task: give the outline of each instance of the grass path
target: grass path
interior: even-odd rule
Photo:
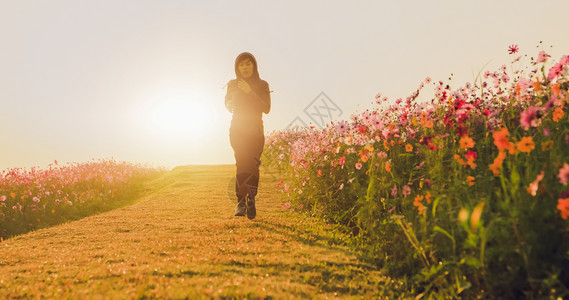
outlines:
[[[6,240],[0,246],[0,294],[2,298],[71,298],[75,299],[140,298],[265,298],[283,299],[296,298],[399,297],[397,284],[372,267],[359,261],[347,248],[335,245],[335,240],[325,226],[298,214],[280,211],[281,195],[275,191],[276,179],[267,175],[262,175],[256,219],[251,221],[244,217],[232,217],[236,202],[228,197],[228,186],[234,171],[234,166],[187,166],[176,168],[146,186],[146,193],[136,204],[65,224],[32,232]]]

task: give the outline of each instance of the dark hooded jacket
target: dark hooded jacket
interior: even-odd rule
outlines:
[[[225,104],[228,110],[233,113],[231,127],[236,130],[243,132],[256,133],[263,133],[263,128],[262,113],[269,113],[271,104],[269,87],[267,82],[260,79],[257,67],[257,62],[252,54],[246,52],[239,55],[235,61],[235,71],[237,79],[229,81],[225,98]],[[238,68],[238,63],[244,56],[248,57],[254,65],[254,73],[248,78],[242,78]],[[244,79],[251,86],[251,92],[248,94],[238,88],[238,79]]]

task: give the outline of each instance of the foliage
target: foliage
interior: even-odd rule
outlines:
[[[264,164],[282,171],[283,178],[277,187],[314,214],[352,230],[354,243],[379,265],[394,275],[409,277],[423,297],[515,297],[569,296],[569,198],[569,122],[567,108],[569,103],[568,56],[550,65],[550,56],[543,51],[530,62],[531,70],[519,69],[521,56],[512,61],[510,70],[505,65],[498,71],[481,73],[474,82],[454,90],[442,81],[436,83],[427,78],[407,100],[398,99],[391,105],[386,97],[377,96],[377,107],[352,115],[350,121],[333,122],[323,129],[312,128],[273,132],[268,138],[263,158]],[[434,98],[425,103],[417,100],[425,85],[435,86]]]
[[[46,226],[55,224],[113,208],[117,203],[121,203],[128,194],[133,192],[136,183],[157,174],[159,170],[147,166],[111,160],[94,160],[84,163],[74,163],[63,166],[58,165],[57,161],[46,169],[41,169],[34,167],[28,170],[19,168],[5,170],[0,173],[0,237],[4,238]]]

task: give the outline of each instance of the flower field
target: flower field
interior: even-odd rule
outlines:
[[[160,171],[147,166],[109,160],[93,160],[85,163],[75,163],[62,166],[58,165],[57,161],[46,169],[32,168],[28,170],[18,168],[6,170],[0,173],[0,240],[5,238],[39,228],[63,222],[116,207],[117,203],[134,191],[134,187],[138,181],[150,178]]]
[[[524,56],[514,57],[519,47],[511,46],[509,50],[513,58],[509,66],[504,65],[498,70],[481,72],[475,81],[458,88],[426,78],[411,96],[393,101],[378,94],[376,106],[346,120],[328,124],[324,129],[309,128],[274,132],[268,135],[262,162],[269,168],[278,170],[283,178],[276,187],[288,195],[290,202],[283,206],[283,210],[302,209],[339,225],[337,229],[352,232],[351,244],[361,251],[363,256],[388,270],[389,275],[406,278],[422,297],[513,298],[569,297],[569,123],[567,107],[569,103],[568,55],[555,62],[544,50],[524,65]],[[428,87],[434,88],[434,98],[419,101],[421,91]]]

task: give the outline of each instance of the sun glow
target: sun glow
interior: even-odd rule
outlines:
[[[182,89],[180,90],[168,90],[158,94],[147,102],[144,115],[146,125],[148,132],[152,132],[163,139],[183,141],[191,140],[198,141],[204,137],[211,133],[212,124],[215,124],[216,113],[214,107],[209,99],[198,92]]]

